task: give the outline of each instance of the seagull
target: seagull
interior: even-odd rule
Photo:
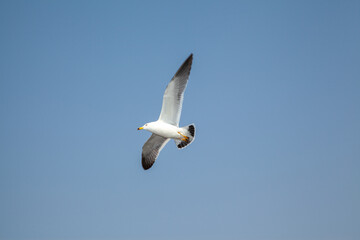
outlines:
[[[191,54],[180,67],[172,79],[167,86],[164,94],[161,112],[158,120],[156,121],[147,123],[137,130],[146,130],[152,133],[151,137],[147,140],[142,149],[142,165],[145,171],[152,167],[160,152],[167,143],[172,139],[174,139],[176,146],[181,149],[189,145],[195,139],[195,125],[191,124],[184,127],[179,127],[179,123],[181,114],[184,93],[189,77],[193,58],[193,54]]]

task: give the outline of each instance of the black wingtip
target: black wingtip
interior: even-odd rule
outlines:
[[[191,60],[192,62],[193,57],[193,53],[191,53],[185,62],[188,62],[186,61]]]
[[[142,155],[142,166],[144,170],[147,170],[151,168],[154,163],[155,162],[151,162],[145,160],[147,159],[143,156],[145,155]]]
[[[191,70],[192,62],[193,58],[193,54],[191,53],[189,57],[185,60],[178,70],[174,76],[174,77],[177,76],[182,75],[186,74],[184,75],[189,75]]]
[[[193,54],[191,53],[187,59],[186,59],[182,65],[183,66],[181,67],[186,66],[190,65],[191,66],[193,58]]]

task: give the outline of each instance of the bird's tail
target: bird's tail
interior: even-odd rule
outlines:
[[[186,140],[174,139],[176,146],[180,149],[185,147],[189,145],[195,138],[195,125],[193,124],[191,124],[187,126],[180,128],[183,130],[184,134],[184,139]]]

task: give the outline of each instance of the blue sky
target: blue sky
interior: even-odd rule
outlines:
[[[331,239],[354,240],[360,238],[360,27],[360,1],[56,1],[0,1],[0,239],[22,240],[125,239],[225,239],[270,240]],[[194,143],[184,150],[178,150],[172,141],[164,148],[152,169],[144,171],[141,166],[141,147],[151,134],[136,128],[159,117],[164,88],[178,68],[190,53],[194,54],[193,68],[185,95],[181,125],[196,123],[197,133]]]

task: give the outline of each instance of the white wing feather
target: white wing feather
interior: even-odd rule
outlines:
[[[163,97],[163,101],[162,108],[159,118],[162,121],[179,127],[179,123],[181,114],[184,92],[189,78],[192,62],[193,57],[192,53],[185,61],[181,66],[172,79],[168,85],[166,89]]]

